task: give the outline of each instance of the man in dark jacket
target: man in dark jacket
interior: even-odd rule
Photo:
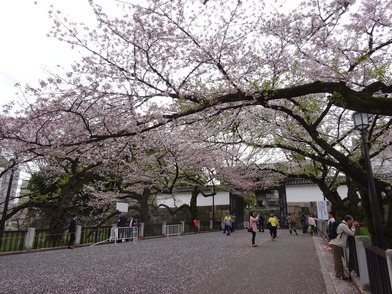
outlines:
[[[72,219],[70,221],[68,231],[70,233],[70,237],[68,245],[68,249],[74,249],[74,244],[76,236],[75,237],[76,229],[76,222],[77,216],[75,215],[73,215]]]
[[[117,227],[120,228],[118,231],[119,236],[117,237],[122,240],[120,241],[123,242],[125,241],[124,236],[125,238],[124,229],[120,229],[126,227],[127,218],[126,217],[124,214],[121,214],[117,221]]]
[[[262,214],[259,215],[258,226],[258,232],[264,232],[264,218]]]

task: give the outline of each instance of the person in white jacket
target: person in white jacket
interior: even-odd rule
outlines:
[[[354,221],[353,217],[349,215],[346,215],[343,221],[339,224],[337,228],[337,232],[338,236],[335,238],[330,240],[329,244],[332,248],[334,260],[335,277],[342,280],[349,280],[349,278],[344,275],[344,272],[342,259],[344,254],[344,250],[347,246],[347,240],[348,236],[355,236],[355,228],[359,226],[358,222]]]

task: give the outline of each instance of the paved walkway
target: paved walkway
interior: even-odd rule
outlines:
[[[116,245],[112,244],[95,246],[81,247],[70,250],[66,249],[0,256],[0,293],[14,294],[41,293],[128,293],[163,293],[172,294],[176,293],[203,294],[269,293],[290,294],[302,293],[313,294],[351,294],[358,293],[352,283],[338,280],[333,277],[332,254],[326,251],[326,243],[321,237],[291,236],[287,230],[278,230],[278,238],[272,242],[268,233],[257,233],[256,242],[259,247],[252,248],[250,244],[251,234],[242,229],[228,236],[219,232],[194,234],[178,237],[151,239],[140,241],[135,244],[128,242]]]
[[[334,278],[332,253],[325,250],[327,246],[325,240],[321,237],[298,235],[290,235],[287,230],[278,230],[278,238],[273,241],[269,238],[269,232],[258,233],[257,237],[262,240],[260,245],[240,258],[236,259],[230,266],[194,287],[190,293],[209,293],[213,294],[224,293],[286,293],[353,294],[358,292],[352,283],[338,280]]]

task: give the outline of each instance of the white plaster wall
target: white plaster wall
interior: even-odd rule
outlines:
[[[294,186],[286,186],[286,192],[287,202],[308,202],[323,201],[324,197],[321,191],[317,185],[296,185]],[[341,186],[339,187],[338,188],[338,192],[342,199],[346,197],[347,193],[347,186]]]
[[[176,193],[175,196],[162,194],[157,196],[157,204],[164,204],[170,207],[178,207],[184,204],[190,204],[191,193]],[[214,198],[215,205],[228,205],[230,200],[229,192],[217,192]],[[213,196],[205,197],[199,193],[197,199],[197,206],[201,207],[202,206],[212,206]]]
[[[317,185],[294,185],[292,186],[286,186],[286,195],[288,203],[293,202],[310,202],[323,201],[324,199],[323,195],[321,191]],[[173,196],[165,194],[158,195],[157,200],[157,204],[164,204],[170,207],[178,207],[184,204],[190,204],[191,194],[190,192],[186,193],[178,193]],[[215,205],[228,205],[230,200],[229,192],[219,192],[214,196],[215,200]],[[213,197],[204,197],[203,195],[199,194],[197,198],[197,205],[201,207],[202,206],[212,206]],[[338,191],[339,195],[343,198],[345,198],[347,194],[347,186],[339,186]]]

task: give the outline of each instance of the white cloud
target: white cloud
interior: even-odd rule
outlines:
[[[15,0],[11,1],[0,1],[0,35],[2,47],[0,45],[0,105],[18,98],[15,94],[18,90],[13,86],[17,83],[24,85],[28,83],[35,85],[40,77],[45,76],[45,68],[54,69],[58,63],[67,67],[76,57],[76,51],[70,49],[68,44],[47,37],[47,33],[51,30],[52,22],[48,16],[48,10],[53,2],[57,10],[62,11],[62,15],[66,16],[73,20],[86,21],[95,19],[86,0],[70,0],[62,1],[40,0],[36,1],[30,0]]]

